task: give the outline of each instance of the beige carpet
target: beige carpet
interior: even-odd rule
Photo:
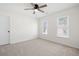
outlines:
[[[72,48],[65,46],[54,43],[46,40],[40,39],[33,39],[35,40],[31,40],[19,43],[11,45],[4,45],[0,46],[0,55],[4,56],[8,55],[9,56],[13,55],[11,56],[75,56],[79,55],[79,50],[74,48]]]

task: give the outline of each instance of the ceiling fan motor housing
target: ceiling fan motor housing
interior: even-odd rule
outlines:
[[[39,7],[36,3],[34,9],[38,9]]]

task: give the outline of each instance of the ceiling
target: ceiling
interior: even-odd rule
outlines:
[[[33,7],[29,4],[31,3],[0,3],[0,10],[4,10],[5,11],[18,13],[23,14],[27,16],[35,18],[39,18],[47,15],[52,13],[66,9],[74,6],[78,6],[79,4],[77,3],[37,3],[40,5],[47,4],[47,7],[43,8],[40,9],[45,11],[45,13],[42,13],[38,11],[38,12],[35,13],[37,14],[33,14],[33,10],[23,10],[26,8]]]

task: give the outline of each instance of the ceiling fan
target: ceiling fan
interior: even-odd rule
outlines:
[[[27,8],[23,10],[34,10],[33,13],[34,15],[36,11],[39,11],[43,13],[45,12],[40,9],[41,8],[47,7],[47,4],[46,4],[39,6],[38,4],[34,3],[29,3],[31,4],[33,8]]]

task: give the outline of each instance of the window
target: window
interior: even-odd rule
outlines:
[[[57,20],[57,37],[60,37],[69,38],[69,17],[67,16],[61,16],[63,17],[59,17]]]
[[[47,34],[48,22],[49,21],[45,20],[43,22],[43,34]]]

